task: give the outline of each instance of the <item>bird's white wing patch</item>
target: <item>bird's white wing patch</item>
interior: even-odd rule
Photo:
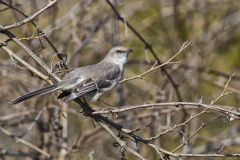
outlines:
[[[86,78],[82,76],[78,78],[77,77],[76,81],[72,81],[72,82],[66,85],[67,84],[64,85],[63,90],[70,90],[76,87],[86,79]]]

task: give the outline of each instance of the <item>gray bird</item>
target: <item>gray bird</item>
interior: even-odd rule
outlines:
[[[92,101],[98,100],[101,95],[105,92],[110,90],[117,85],[118,82],[122,79],[124,70],[124,66],[127,62],[128,58],[128,54],[134,50],[120,46],[116,46],[109,50],[105,57],[97,64],[90,65],[77,68],[70,72],[66,74],[60,82],[56,84],[50,85],[35,91],[26,94],[15,99],[10,103],[17,104],[37,96],[43,95],[59,90],[63,92],[57,97],[65,101],[69,101],[82,96],[90,96]]]

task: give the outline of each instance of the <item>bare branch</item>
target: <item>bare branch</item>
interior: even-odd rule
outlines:
[[[26,18],[21,21],[17,22],[14,24],[9,25],[5,26],[1,26],[0,24],[0,31],[4,31],[14,28],[16,28],[23,25],[28,22],[31,21],[43,12],[49,8],[50,8],[59,0],[49,0],[49,3],[44,7],[40,10],[34,14]]]
[[[43,150],[32,144],[21,138],[19,138],[12,134],[8,131],[0,126],[0,131],[6,135],[10,137],[16,141],[16,143],[21,143],[36,151],[40,153],[48,158],[52,157],[51,156],[51,155]]]

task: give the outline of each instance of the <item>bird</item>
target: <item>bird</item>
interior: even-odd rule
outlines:
[[[65,102],[76,99],[76,98],[84,96],[90,97],[91,101],[97,101],[101,95],[115,87],[118,83],[123,77],[124,67],[128,60],[128,55],[134,50],[121,46],[115,46],[109,50],[105,56],[102,60],[95,64],[80,67],[73,70],[65,75],[60,82],[53,84],[31,92],[25,94],[9,102],[14,105],[30,99],[37,96],[41,96],[47,94],[57,91],[62,91],[58,98]]]

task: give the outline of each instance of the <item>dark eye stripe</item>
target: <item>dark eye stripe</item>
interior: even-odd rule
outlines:
[[[122,50],[117,50],[117,53],[124,53],[124,51]]]

